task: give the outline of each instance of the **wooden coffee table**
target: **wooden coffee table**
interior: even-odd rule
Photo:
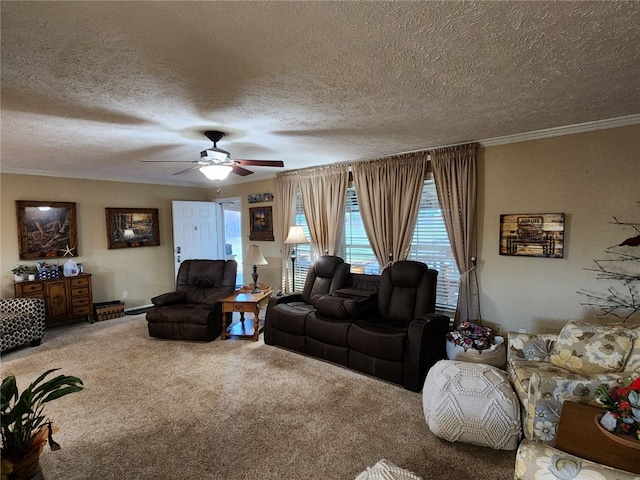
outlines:
[[[640,474],[640,456],[637,450],[615,442],[603,434],[596,425],[594,419],[597,414],[604,413],[603,409],[575,402],[567,401],[563,405],[560,421],[557,428],[555,447],[567,453],[602,464],[630,472]]]
[[[222,299],[222,310],[223,314],[221,339],[224,340],[232,337],[237,338],[250,338],[257,341],[264,326],[260,322],[259,315],[260,309],[267,305],[274,289],[268,286],[259,293],[254,294],[249,290],[242,289],[229,296]],[[233,312],[240,312],[240,322],[237,324],[232,324],[232,316]],[[252,324],[246,325],[244,315],[246,313],[253,313],[253,320]]]

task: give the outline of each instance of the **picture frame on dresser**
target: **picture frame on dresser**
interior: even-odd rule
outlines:
[[[17,211],[19,246],[19,255],[21,260],[31,260],[49,258],[60,258],[66,256],[79,256],[77,229],[76,202],[59,202],[18,200],[16,203]]]

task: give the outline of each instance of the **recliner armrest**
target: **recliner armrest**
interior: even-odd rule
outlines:
[[[292,293],[287,293],[280,295],[272,296],[269,303],[271,307],[279,304],[295,302],[302,302],[302,292],[290,292]]]
[[[331,295],[323,295],[315,302],[315,307],[318,315],[328,318],[335,319],[352,319],[354,320],[364,318],[373,315],[377,312],[377,308],[376,295],[368,298],[360,297],[354,297],[350,298]]]
[[[407,343],[405,352],[404,373],[404,388],[418,393],[422,389],[428,370],[439,360],[446,358],[446,335],[449,330],[449,317],[445,315],[436,313],[430,313],[422,316],[410,323],[407,334]]]
[[[167,293],[151,298],[152,304],[157,307],[161,307],[182,302],[185,298],[185,293],[181,291],[176,291]]]

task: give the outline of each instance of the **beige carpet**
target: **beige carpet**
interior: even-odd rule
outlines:
[[[46,450],[40,460],[46,480],[239,479],[354,479],[360,471],[384,458],[429,480],[489,479],[512,480],[516,453],[444,441],[430,433],[423,418],[421,396],[393,385],[314,359],[266,345],[261,341],[232,340],[203,343],[150,339],[143,314],[92,324],[81,323],[48,330],[41,346],[10,352],[2,357],[2,377],[15,372],[21,388],[48,368],[62,367],[61,373],[79,376],[85,382],[86,390],[51,403],[46,412],[60,429],[55,438],[63,447],[57,452]]]

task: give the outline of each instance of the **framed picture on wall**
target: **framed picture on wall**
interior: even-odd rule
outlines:
[[[500,215],[500,244],[499,255],[545,257],[550,258],[562,258],[564,250],[564,213],[555,213],[553,214],[508,214]]]
[[[20,260],[29,260],[51,258],[58,258],[66,256],[79,256],[78,248],[76,210],[76,204],[71,202],[23,201],[16,201],[17,209]]]
[[[106,218],[108,249],[128,248],[148,246],[156,246],[160,245],[159,231],[159,222],[158,209],[148,208],[106,208]]]
[[[250,241],[274,241],[273,228],[272,206],[266,207],[257,207],[249,209],[250,215]]]

